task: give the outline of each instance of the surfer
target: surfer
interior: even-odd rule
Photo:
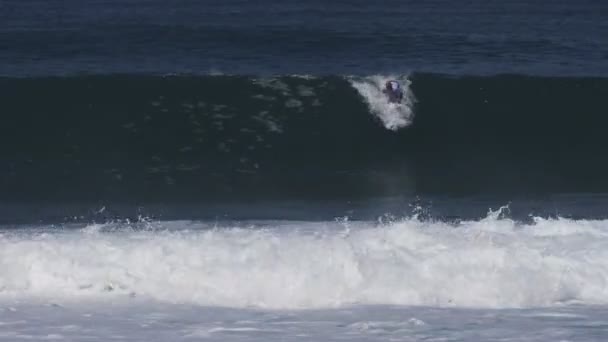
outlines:
[[[398,81],[394,80],[386,81],[385,88],[382,92],[387,95],[390,103],[394,103],[398,104],[402,102],[403,96],[403,92],[401,86]]]

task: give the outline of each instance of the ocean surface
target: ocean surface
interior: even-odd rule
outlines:
[[[1,0],[0,13],[0,340],[132,341],[606,341],[608,335],[608,2],[596,0],[566,1],[421,1],[399,0],[368,1],[114,0]],[[387,80],[399,80],[406,94],[401,105],[389,104],[381,89]]]

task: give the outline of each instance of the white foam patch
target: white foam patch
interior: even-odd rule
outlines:
[[[40,298],[59,299],[137,297],[150,298],[165,302],[231,307],[290,308],[327,308],[358,304],[416,305],[446,307],[550,307],[573,303],[592,304],[608,304],[608,221],[577,221],[565,219],[538,219],[532,224],[521,224],[491,215],[484,219],[452,224],[411,219],[389,224],[334,222],[317,223],[295,222],[258,223],[258,227],[207,229],[196,223],[178,222],[157,223],[168,231],[105,230],[98,225],[79,231],[69,230],[53,233],[8,233],[0,236],[0,298]]]
[[[385,128],[395,131],[409,125],[413,122],[414,114],[413,110],[415,101],[414,94],[410,88],[411,82],[404,76],[401,77],[389,75],[384,76],[380,75],[375,75],[363,78],[351,78],[349,81],[354,88],[359,92],[369,106],[371,112],[381,120]],[[403,102],[399,104],[389,103],[387,97],[382,91],[386,82],[390,80],[398,80],[400,83],[404,92]]]

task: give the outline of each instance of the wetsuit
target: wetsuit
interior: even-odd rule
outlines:
[[[392,80],[394,81],[390,81],[386,82],[386,87],[384,91],[384,93],[388,95],[389,102],[394,103],[399,103],[402,101],[403,97],[403,93],[400,84],[396,81]]]

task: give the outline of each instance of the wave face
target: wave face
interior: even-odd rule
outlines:
[[[266,223],[210,229],[208,224],[185,222],[167,222],[146,227],[108,225],[90,226],[81,230],[11,232],[0,235],[0,298],[107,299],[134,296],[169,302],[231,307],[292,308],[322,308],[361,304],[417,305],[437,307],[483,307],[492,308],[558,306],[569,303],[608,304],[606,285],[608,278],[608,222],[598,221],[536,218],[533,224],[522,224],[506,219],[499,219],[496,211],[481,220],[451,224],[410,219],[384,225],[342,222],[300,223],[296,222]]]
[[[321,77],[287,76],[268,78],[237,76],[84,76],[60,78],[0,78],[0,104],[5,121],[0,127],[1,199],[5,201],[45,199],[184,200],[195,199],[292,197],[297,198],[365,197],[417,193],[462,194],[479,193],[608,192],[606,145],[608,78],[549,78],[520,76],[458,77],[424,74],[400,78],[408,86],[405,104],[398,108],[384,105],[378,88],[388,76],[352,77]]]

